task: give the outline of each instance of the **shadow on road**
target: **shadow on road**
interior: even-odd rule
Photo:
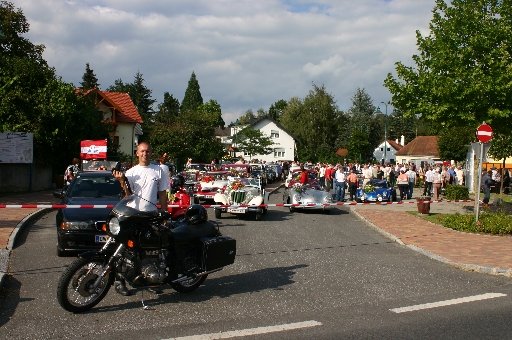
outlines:
[[[181,294],[173,291],[169,288],[165,293],[155,298],[155,295],[145,293],[145,303],[154,309],[163,304],[186,302],[204,302],[216,297],[227,298],[233,295],[258,292],[268,290],[282,290],[284,286],[296,283],[293,279],[297,269],[308,267],[306,264],[292,266],[261,269],[251,272],[216,278],[206,280],[204,285],[197,290],[189,294]],[[85,313],[92,314],[118,310],[135,309],[142,309],[141,300],[117,305],[100,307],[95,308]],[[141,292],[137,292],[137,297],[141,298]],[[113,295],[113,292],[108,293]]]

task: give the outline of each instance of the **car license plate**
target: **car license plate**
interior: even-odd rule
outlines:
[[[228,208],[228,213],[246,213],[246,209],[234,209]]]
[[[105,235],[95,235],[95,242],[98,243],[105,243],[110,237],[111,236]]]

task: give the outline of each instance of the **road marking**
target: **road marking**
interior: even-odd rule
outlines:
[[[452,305],[464,303],[489,299],[507,296],[506,294],[496,293],[488,293],[484,294],[466,297],[442,301],[431,303],[416,305],[405,307],[390,309],[390,311],[397,313],[401,313],[414,311],[426,309]]]
[[[162,340],[203,340],[224,339],[247,336],[270,333],[312,327],[317,326],[321,326],[322,323],[315,321],[306,321],[302,322],[295,323],[278,325],[274,326],[260,327],[242,330],[238,330],[232,331],[215,333],[189,336],[167,339]]]

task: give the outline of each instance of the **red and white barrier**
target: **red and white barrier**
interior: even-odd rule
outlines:
[[[352,202],[342,202],[319,204],[262,204],[258,206],[263,208],[274,207],[303,207],[326,206],[343,206],[366,205],[381,205],[404,204],[427,203],[449,203],[470,202],[474,202],[474,200],[433,200],[429,201],[388,202],[366,202],[362,203]],[[104,209],[107,208],[111,209],[115,205],[64,205],[60,204],[48,205],[40,205],[24,204],[22,205],[0,205],[0,209],[5,208],[10,209],[14,208],[31,209],[49,208],[50,209],[83,209],[100,208]],[[204,204],[203,206],[206,208],[249,207],[249,205],[212,205]],[[168,208],[177,207],[183,207],[178,205],[169,205]],[[255,205],[250,207],[256,207]]]

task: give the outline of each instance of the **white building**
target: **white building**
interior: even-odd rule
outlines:
[[[258,130],[265,135],[271,137],[274,143],[271,147],[274,151],[267,155],[252,155],[253,160],[254,159],[266,161],[266,163],[272,163],[285,160],[292,161],[295,159],[296,151],[296,143],[298,139],[288,131],[280,124],[268,116],[264,116],[253,121],[251,125],[253,129]],[[236,150],[236,139],[234,138],[230,139],[230,137],[241,131],[245,126],[235,126],[231,128],[231,136],[223,138],[223,142],[229,141],[234,149]],[[236,152],[234,157],[242,157],[248,161],[250,156],[241,152]]]
[[[374,158],[381,164],[392,163],[396,163],[396,158],[395,153],[402,149],[404,141],[404,136],[402,136],[401,144],[398,143],[398,139],[396,142],[391,140],[384,141],[376,147],[373,153]],[[386,147],[386,151],[384,151],[385,149]]]

